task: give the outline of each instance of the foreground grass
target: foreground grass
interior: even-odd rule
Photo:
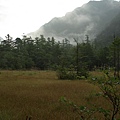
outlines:
[[[85,80],[72,81],[68,80],[62,81],[63,80],[58,80],[55,72],[47,71],[0,71],[0,120],[25,120],[27,115],[28,116],[32,116],[32,120],[77,120],[78,118],[77,114],[76,114],[68,107],[64,105],[59,102],[59,99],[63,96],[70,100],[71,100],[80,105],[87,105],[87,101],[84,100],[94,91],[99,91],[98,87],[89,83]],[[107,106],[106,102],[105,102],[101,100],[102,105]],[[94,102],[98,102],[100,100],[96,99],[95,98]]]

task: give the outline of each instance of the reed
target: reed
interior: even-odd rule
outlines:
[[[78,117],[70,108],[59,102],[59,99],[63,96],[79,105],[86,105],[88,104],[86,100],[94,91],[99,91],[98,87],[92,84],[91,84],[85,80],[78,80],[74,81],[66,80],[61,80],[57,79],[56,72],[52,71],[36,71],[32,70],[34,71],[0,71],[0,119],[5,120],[23,120],[27,119],[36,120],[71,120],[78,119]],[[100,102],[98,101],[100,100],[96,99],[92,102]],[[107,106],[105,102],[102,102],[102,105]]]

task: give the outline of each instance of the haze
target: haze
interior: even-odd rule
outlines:
[[[5,35],[9,33],[9,34],[15,38],[15,37],[19,37],[23,35],[23,33],[27,34],[28,33],[36,30],[42,26],[44,24],[48,22],[53,18],[56,17],[60,17],[65,15],[66,13],[71,11],[78,7],[79,7],[88,2],[90,0],[70,0],[72,1],[66,0],[28,0],[0,0],[0,36],[4,38]]]

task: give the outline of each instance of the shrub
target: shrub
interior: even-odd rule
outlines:
[[[74,69],[75,68],[69,68],[59,67],[57,71],[57,74],[58,78],[63,80],[67,79],[72,80],[78,79],[82,79],[83,77],[88,78],[89,75],[87,70],[83,69],[80,69],[82,70],[77,73]]]
[[[57,73],[58,78],[64,80],[66,79],[73,80],[77,78],[76,73],[74,71],[67,68],[65,68],[59,67]]]

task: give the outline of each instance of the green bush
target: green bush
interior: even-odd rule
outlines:
[[[81,69],[78,73],[73,69],[75,68],[70,68],[58,67],[57,73],[58,79],[62,79],[63,80],[67,79],[72,80],[79,79],[88,78],[89,74],[87,70],[83,69]]]
[[[57,71],[58,80],[59,79],[61,79],[64,80],[66,79],[73,80],[77,78],[76,72],[75,74],[74,70],[71,70],[67,68],[59,67]]]

